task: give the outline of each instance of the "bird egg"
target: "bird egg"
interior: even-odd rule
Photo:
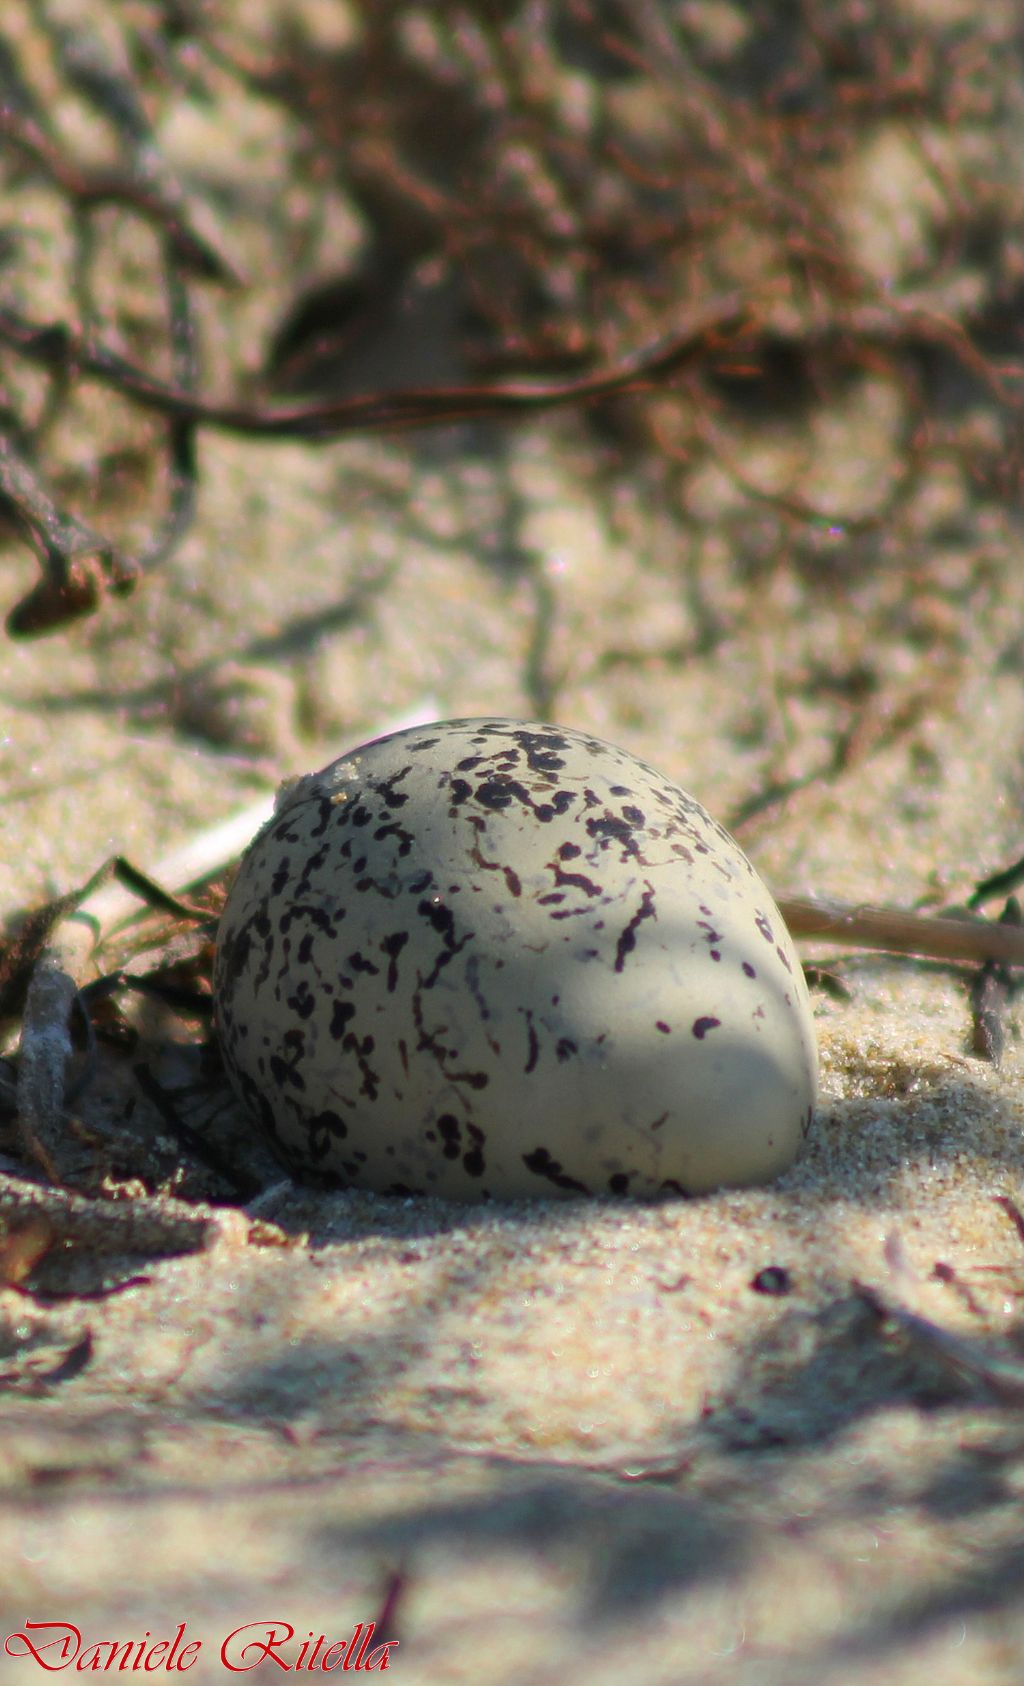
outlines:
[[[291,786],[244,856],[221,918],[214,982],[218,1032],[231,1084],[285,1163],[297,1174],[382,1192],[431,1194],[461,1200],[531,1196],[696,1194],[719,1186],[764,1183],[790,1166],[810,1128],[818,1075],[814,1029],[802,970],[786,927],[767,889],[733,839],[694,798],[635,756],[579,731],[538,723],[483,717],[418,726],[372,742]]]

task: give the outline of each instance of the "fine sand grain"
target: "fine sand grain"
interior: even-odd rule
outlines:
[[[1024,1242],[1024,1053],[1012,1001],[999,1069],[973,1053],[967,969],[807,946],[830,986],[813,989],[822,1058],[822,1100],[804,1158],[774,1186],[649,1207],[594,1201],[471,1208],[279,1186],[259,1207],[262,1227],[230,1214],[201,1251],[162,1259],[55,1250],[33,1278],[58,1298],[0,1288],[0,1631],[47,1619],[76,1623],[87,1640],[172,1637],[180,1622],[204,1646],[193,1679],[220,1679],[219,1643],[241,1624],[273,1621],[338,1640],[385,1608],[406,1681],[736,1683],[764,1686],[1012,1682],[1024,1676]],[[45,640],[4,643],[0,655],[0,917],[77,886],[114,852],[142,866],[429,697],[438,715],[546,715],[617,741],[675,777],[736,833],[774,892],[937,908],[964,902],[977,882],[1022,854],[1024,579],[1012,520],[957,464],[937,458],[890,538],[817,528],[792,557],[786,527],[710,460],[668,509],[638,477],[595,488],[592,438],[577,417],[316,447],[203,436],[199,512],[183,546],[136,594]],[[149,1190],[230,1205],[214,1173],[187,1168],[130,1073],[142,1057],[169,1083],[197,1080],[196,1030],[147,1008],[131,1056],[108,1051],[69,1123],[83,1188],[143,1194],[125,1137],[144,1139]],[[777,487],[804,462],[803,495],[848,510],[872,501],[899,428],[900,390],[876,372],[799,425],[734,429],[733,468]],[[217,131],[248,136],[221,174],[264,180],[282,139],[265,102],[233,111],[227,92]],[[287,293],[284,275],[207,340],[214,370],[239,366],[230,334],[259,345]],[[844,186],[862,223],[881,174],[898,197],[896,140],[882,164],[868,150]],[[29,589],[35,564],[13,541],[0,554],[3,604]],[[241,186],[233,234],[260,275],[262,224]],[[196,1117],[230,1139],[247,1128],[220,1089]],[[9,1117],[0,1119],[0,1193],[21,1170]],[[172,137],[182,160],[208,156],[182,114]],[[77,414],[79,462],[90,463],[89,416]]]

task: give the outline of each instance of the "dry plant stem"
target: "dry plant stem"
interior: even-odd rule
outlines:
[[[51,1189],[27,1181],[0,1177],[0,1229],[6,1230],[28,1218],[42,1218],[51,1227],[53,1243],[75,1240],[95,1251],[111,1253],[171,1254],[197,1251],[214,1240],[219,1229],[217,1218],[199,1213],[185,1203],[164,1196],[116,1201],[90,1198],[62,1188]]]
[[[968,916],[929,916],[897,909],[831,901],[780,897],[777,904],[794,938],[818,939],[847,946],[949,961],[980,962],[991,960],[1007,965],[1024,965],[1024,928],[994,923]]]
[[[538,412],[648,388],[693,366],[715,350],[721,352],[750,322],[736,295],[730,294],[707,307],[673,333],[584,376],[561,381],[505,380],[466,386],[376,393],[311,405],[264,408],[236,402],[221,403],[200,398],[133,365],[93,337],[77,334],[65,326],[32,322],[7,307],[0,309],[0,341],[30,361],[52,369],[72,364],[80,378],[92,379],[130,396],[143,407],[177,420],[244,436],[283,438],[332,439],[353,432],[447,425],[455,421]]]
[[[19,1135],[30,1156],[54,1182],[60,1181],[53,1152],[53,1129],[62,1117],[65,1070],[72,1051],[69,1023],[78,988],[65,966],[73,962],[70,953],[47,951],[36,965],[25,1001],[17,1091]]]
[[[868,1286],[855,1282],[855,1290],[881,1321],[893,1323],[913,1341],[937,1354],[957,1376],[968,1382],[981,1383],[1000,1399],[1018,1404],[1024,1401],[1024,1364],[1016,1351],[1005,1342],[998,1345],[963,1337],[943,1328],[935,1322],[890,1303]]]
[[[138,914],[138,897],[116,882],[100,888],[57,926],[36,965],[26,995],[20,1042],[17,1090],[18,1129],[24,1153],[53,1181],[58,1181],[59,1145],[62,1132],[65,1073],[71,1051],[70,1016],[82,984],[87,981],[93,957],[100,944]],[[173,883],[186,886],[206,878],[236,857],[275,809],[271,795],[211,829],[157,863],[152,875],[160,884]],[[432,699],[425,699],[411,711],[378,727],[377,736],[427,722],[437,715]]]

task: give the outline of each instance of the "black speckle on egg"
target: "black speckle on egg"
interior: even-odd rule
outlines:
[[[529,1154],[523,1156],[523,1163],[532,1174],[548,1181],[560,1189],[583,1193],[588,1192],[586,1185],[566,1174],[561,1165],[553,1159],[548,1149],[542,1146],[536,1148]]]
[[[697,1040],[702,1040],[709,1031],[720,1027],[721,1020],[713,1016],[701,1016],[696,1019],[692,1026],[692,1034]]]

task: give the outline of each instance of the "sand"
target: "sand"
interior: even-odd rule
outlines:
[[[973,1053],[967,970],[884,956],[845,956],[820,945],[807,951],[842,991],[813,990],[822,1061],[822,1100],[803,1159],[774,1186],[649,1207],[593,1200],[471,1208],[277,1186],[260,1207],[263,1229],[233,1219],[206,1250],[167,1259],[50,1257],[46,1282],[88,1291],[54,1301],[0,1288],[0,1630],[58,1620],[100,1639],[200,1641],[193,1679],[221,1678],[220,1644],[243,1624],[290,1623],[297,1638],[342,1639],[383,1611],[395,1671],[410,1681],[758,1682],[776,1686],[1019,1681],[1024,1665],[1024,1242],[1003,1199],[1024,1207],[1024,1053],[1012,1004],[999,1068]],[[131,597],[44,641],[5,642],[0,653],[0,917],[75,887],[115,851],[143,866],[408,709],[550,717],[623,743],[689,788],[737,835],[774,891],[930,907],[963,903],[977,881],[1021,855],[1024,590],[1012,517],[953,460],[937,457],[893,528],[866,538],[841,522],[797,535],[710,460],[681,485],[678,509],[637,481],[595,486],[592,440],[577,417],[309,447],[203,436],[199,512],[182,549]],[[139,1193],[124,1133],[139,1130],[149,1185],[198,1201],[229,1202],[215,1176],[182,1164],[129,1072],[139,1048],[167,1078],[196,1077],[196,1029],[145,1016],[131,1057],[110,1052],[73,1114],[82,1185]],[[803,494],[855,512],[871,502],[902,417],[894,384],[875,374],[800,429],[735,429],[733,466],[777,484],[804,462]],[[3,603],[29,589],[36,564],[13,540],[0,554]],[[269,289],[213,334],[259,335],[280,298]],[[258,101],[249,112],[255,176],[280,139]],[[0,1184],[20,1172],[11,1119],[0,1121]],[[221,1090],[200,1121],[245,1135]],[[239,220],[259,262],[259,216]]]

